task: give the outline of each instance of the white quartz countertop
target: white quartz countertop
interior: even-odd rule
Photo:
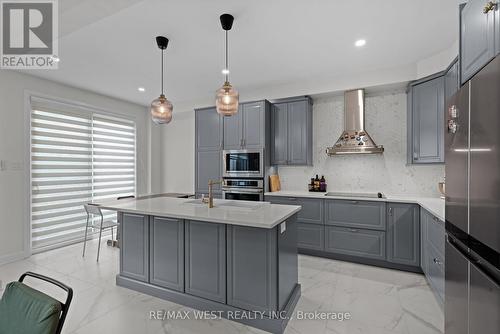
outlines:
[[[326,196],[325,193],[319,193],[304,191],[280,191],[276,192],[265,192],[265,196],[299,197],[310,198],[333,199],[358,200],[375,201],[391,202],[410,203],[414,203],[419,205],[441,220],[445,221],[445,200],[440,198],[426,197],[422,197],[407,195],[392,195],[384,194],[385,198],[352,197],[332,196]]]
[[[155,197],[151,198],[114,200],[100,203],[95,203],[103,209],[146,215],[203,221],[227,224],[271,229],[288,218],[301,210],[301,206],[271,204],[266,202],[239,201],[214,199],[214,208],[209,209],[207,204],[203,203],[198,199],[188,199],[161,197]]]

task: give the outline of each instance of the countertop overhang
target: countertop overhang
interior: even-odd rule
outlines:
[[[202,204],[200,200],[162,197],[153,197],[151,198],[125,199],[94,203],[103,209],[135,214],[147,215],[218,223],[271,229],[301,210],[301,206],[271,204],[267,202],[259,202],[237,201],[214,199],[214,208],[208,208],[208,204]]]
[[[299,197],[308,198],[334,199],[347,200],[372,201],[394,202],[399,203],[412,203],[417,204],[441,220],[445,222],[445,200],[440,198],[426,197],[422,197],[407,195],[390,195],[384,194],[385,198],[350,197],[332,196],[326,196],[324,193],[301,191],[280,191],[276,192],[265,192],[265,196]]]

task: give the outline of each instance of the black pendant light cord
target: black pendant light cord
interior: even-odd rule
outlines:
[[[228,30],[225,30],[225,81],[228,82],[229,73],[228,60]]]
[[[164,95],[164,82],[163,84],[164,78],[164,49],[162,49],[161,52],[161,95]]]

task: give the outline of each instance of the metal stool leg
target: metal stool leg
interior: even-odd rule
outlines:
[[[88,226],[89,219],[89,215],[87,212],[87,218],[85,230],[84,244],[82,257],[86,256],[85,255],[86,245],[87,238]]]
[[[100,248],[102,233],[103,218],[101,215],[101,222],[99,236],[98,247],[97,258],[97,262],[99,261],[100,249]]]

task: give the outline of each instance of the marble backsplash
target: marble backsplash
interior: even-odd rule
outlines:
[[[438,182],[444,178],[444,165],[406,165],[406,155],[407,129],[406,125],[407,111],[407,100],[405,92],[395,91],[365,96],[365,127],[367,131],[378,145],[383,145],[385,150],[383,154],[338,156],[328,157],[325,152],[326,146],[332,146],[343,130],[344,114],[344,101],[343,96],[324,97],[314,99],[313,112],[313,167],[278,167],[280,176],[283,190],[306,190],[311,177],[317,174],[324,175],[327,180],[329,191],[352,192],[378,192],[396,194],[439,197]]]

